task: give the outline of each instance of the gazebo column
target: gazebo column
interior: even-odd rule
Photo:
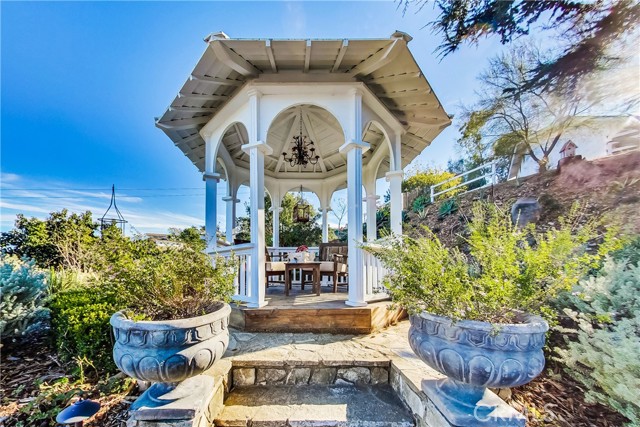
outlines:
[[[216,246],[217,220],[217,186],[220,179],[220,175],[213,172],[207,172],[203,174],[203,178],[206,187],[205,192],[205,235],[208,249]]]
[[[351,137],[339,150],[342,154],[346,154],[347,160],[347,184],[348,224],[348,263],[349,285],[347,305],[352,306],[366,306],[365,295],[366,285],[365,281],[362,250],[360,246],[362,242],[362,216],[363,152],[369,148],[369,144],[362,141],[362,92],[356,89],[353,93],[354,107],[351,125]]]
[[[327,243],[329,239],[328,218],[328,214],[331,210],[331,208],[329,207],[323,207],[321,208],[322,220],[322,241],[323,243]]]
[[[236,205],[239,201],[239,199],[236,199],[235,196],[226,196],[221,199],[227,203],[226,208],[226,240],[232,244],[234,239],[233,232],[236,225]]]
[[[377,239],[377,222],[376,218],[377,208],[377,201],[380,197],[372,193],[365,197],[364,200],[366,202],[367,212],[367,241],[369,242],[373,241]]]
[[[280,205],[281,204],[280,200],[275,200],[276,204],[272,205],[273,218],[272,225],[272,229],[273,227],[272,233],[273,247],[279,247],[280,245],[279,239],[280,229],[280,214],[283,209]]]
[[[390,229],[393,234],[402,235],[402,213],[403,207],[402,192],[403,170],[397,170],[395,171],[391,171],[386,174],[386,179],[390,185]]]
[[[260,93],[252,89],[249,93],[249,102],[251,109],[251,126],[249,126],[249,143],[242,146],[242,150],[247,153],[250,159],[250,219],[251,241],[253,247],[250,259],[250,268],[251,292],[247,307],[252,308],[258,308],[266,305],[265,298],[265,235],[264,174],[264,156],[272,153],[272,149],[264,142],[259,139],[259,119]]]

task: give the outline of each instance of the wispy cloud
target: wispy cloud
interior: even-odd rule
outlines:
[[[290,1],[285,3],[285,12],[283,15],[283,21],[282,23],[284,31],[291,37],[304,37],[307,30],[306,19],[303,2],[297,1]]]
[[[10,185],[15,182],[19,180],[19,176],[15,174],[10,173],[0,172],[0,181],[2,182],[3,186],[6,185]]]
[[[66,209],[71,212],[80,212],[91,211],[96,219],[100,218],[107,208],[112,193],[104,190],[75,189],[73,184],[60,182],[43,184],[15,174],[3,172],[0,178],[0,229],[7,230],[13,225],[17,214],[45,218],[51,212]],[[128,232],[165,232],[172,227],[182,228],[194,225],[201,225],[205,222],[203,217],[198,217],[162,208],[158,209],[157,204],[158,199],[150,198],[143,195],[132,195],[125,192],[118,193],[117,197],[118,203],[124,203],[128,206],[120,208],[121,213],[129,223]],[[194,197],[200,197],[200,193],[196,191],[190,191]]]

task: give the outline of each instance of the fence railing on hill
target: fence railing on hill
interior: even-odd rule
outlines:
[[[640,150],[640,141],[636,140],[632,140],[628,140],[620,141],[609,141],[607,144],[607,155],[611,156],[621,154],[628,153],[628,152]]]
[[[484,185],[475,188],[481,188],[492,185],[496,182],[497,175],[496,174],[496,165],[494,161],[492,161],[450,178],[434,185],[430,186],[430,200],[432,204],[436,197],[462,187],[466,187],[470,184],[484,179]],[[460,183],[452,187],[447,188],[440,191],[436,191],[437,188],[449,182],[463,178]],[[471,179],[466,179],[469,175],[480,171],[485,171],[481,175]],[[463,194],[467,191],[462,192],[457,194]]]

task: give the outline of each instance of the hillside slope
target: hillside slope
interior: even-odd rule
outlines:
[[[426,208],[426,215],[421,216],[413,212],[408,212],[408,220],[405,224],[405,231],[414,236],[424,233],[423,226],[427,226],[448,246],[463,246],[466,227],[473,203],[482,200],[492,202],[502,209],[509,210],[517,199],[525,197],[537,198],[542,208],[537,226],[542,229],[555,224],[560,216],[565,215],[574,203],[578,203],[583,215],[581,222],[598,215],[604,215],[607,221],[617,221],[629,232],[640,233],[640,152],[636,152],[590,161],[578,161],[567,164],[559,170],[554,170],[528,177],[524,179],[510,181],[470,192],[456,197],[457,211],[443,218],[439,218],[438,210],[444,201],[437,202]]]

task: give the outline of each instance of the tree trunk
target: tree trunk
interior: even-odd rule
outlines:
[[[537,161],[539,168],[538,172],[540,173],[544,172],[548,170],[549,163],[549,159],[548,155],[544,155],[542,158]]]

